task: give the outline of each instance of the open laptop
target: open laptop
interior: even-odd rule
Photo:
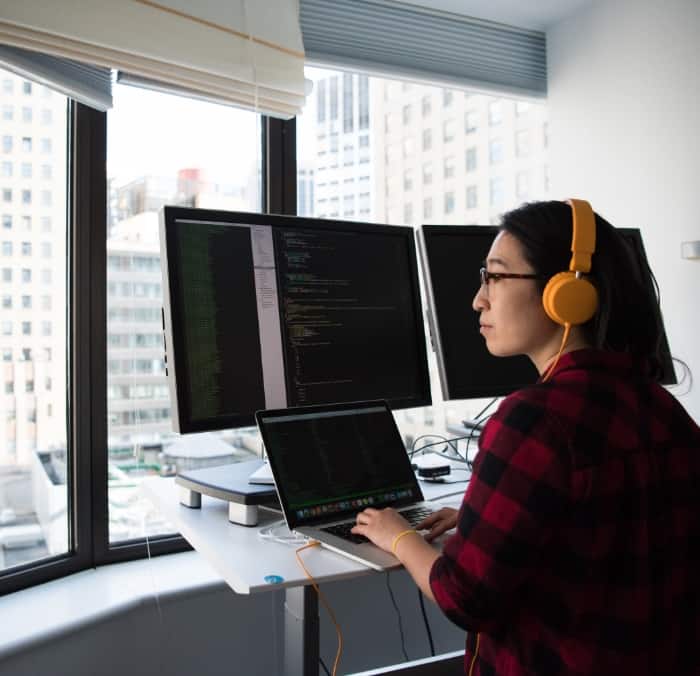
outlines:
[[[256,420],[261,433],[284,515],[289,529],[320,542],[324,546],[378,570],[383,570],[400,565],[395,556],[382,550],[367,540],[349,532],[358,513],[367,507],[382,508],[390,506],[402,512],[414,526],[435,508],[425,502],[392,413],[385,401],[370,401],[261,411],[256,413]]]

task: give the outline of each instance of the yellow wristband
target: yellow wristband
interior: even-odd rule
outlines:
[[[405,536],[414,533],[418,532],[414,529],[408,529],[401,532],[395,536],[392,542],[391,549],[392,554],[396,555],[396,547],[399,541]]]

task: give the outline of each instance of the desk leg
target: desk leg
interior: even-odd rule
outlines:
[[[318,606],[318,600],[315,592],[311,586],[306,585],[299,587],[287,588],[285,592],[284,647],[284,676],[319,676],[319,642],[320,638]]]

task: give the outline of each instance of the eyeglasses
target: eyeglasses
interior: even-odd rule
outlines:
[[[511,273],[499,273],[489,272],[485,267],[481,267],[479,272],[481,285],[488,285],[491,280],[496,281],[503,279],[543,279],[545,276],[532,273],[527,274]]]

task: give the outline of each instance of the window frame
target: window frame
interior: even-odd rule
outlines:
[[[45,558],[0,571],[0,596],[100,565],[189,550],[191,545],[179,534],[149,537],[147,547],[145,538],[109,543],[108,499],[107,406],[107,180],[107,114],[68,99],[67,132],[67,313],[67,451],[69,479],[67,486],[69,552]],[[262,168],[261,199],[264,213],[296,215],[296,119],[284,121],[263,116],[261,120]]]

